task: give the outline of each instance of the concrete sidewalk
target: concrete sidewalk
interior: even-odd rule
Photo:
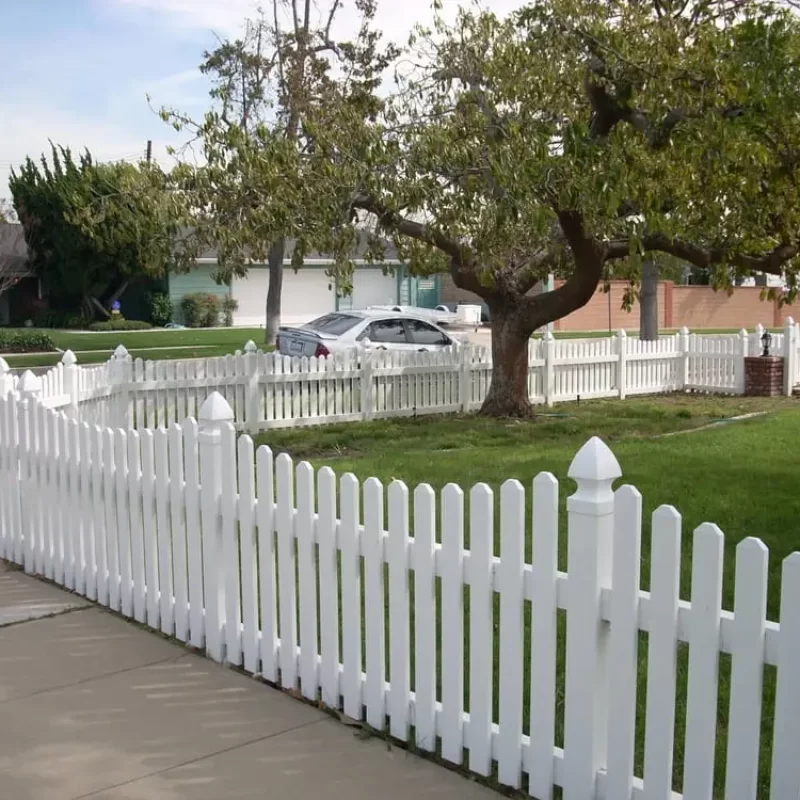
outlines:
[[[365,740],[349,728],[301,702],[211,662],[69,594],[27,576],[0,561],[0,645],[0,797],[15,800],[274,800],[328,797],[357,800],[443,799],[487,800],[498,795],[455,774],[376,739]]]

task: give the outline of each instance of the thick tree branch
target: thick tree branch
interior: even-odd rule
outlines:
[[[763,254],[732,253],[721,247],[706,247],[675,238],[670,238],[662,234],[652,234],[643,237],[639,245],[644,252],[657,251],[672,255],[700,268],[709,268],[723,264],[749,271],[781,275],[787,262],[800,255],[800,247],[796,244],[782,244]],[[604,245],[603,261],[625,258],[630,254],[630,242],[626,239],[610,241]]]
[[[365,211],[372,214],[377,218],[379,226],[387,232],[402,234],[435,247],[450,257],[450,272],[455,284],[460,288],[474,293],[486,299],[490,290],[482,285],[475,270],[475,260],[474,255],[468,246],[430,226],[407,218],[382,203],[371,195],[360,194],[352,198],[351,208]]]

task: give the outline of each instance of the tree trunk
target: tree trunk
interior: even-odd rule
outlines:
[[[524,418],[532,415],[532,407],[529,397],[528,385],[529,363],[529,336],[522,331],[515,311],[496,306],[491,308],[492,328],[492,357],[493,363],[491,385],[480,412],[484,416]]]
[[[268,253],[269,286],[266,300],[265,335],[265,343],[270,346],[275,346],[281,320],[281,300],[283,277],[283,264],[285,253],[286,238],[280,238],[273,245]]]
[[[651,261],[646,261],[642,267],[640,295],[640,339],[644,341],[654,341],[658,339],[659,333],[658,304],[658,290],[659,270],[658,265]]]

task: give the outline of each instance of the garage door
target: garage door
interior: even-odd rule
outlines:
[[[394,304],[398,302],[396,276],[391,273],[385,276],[381,269],[357,269],[354,274],[353,285],[352,308],[357,309],[362,309],[372,305],[381,305]]]
[[[335,295],[332,282],[322,269],[307,267],[295,273],[290,269],[284,271],[282,298],[282,324],[293,325],[302,324],[331,311],[335,310]],[[236,279],[233,284],[233,295],[239,304],[234,323],[241,326],[263,326],[265,321],[265,305],[269,282],[268,270],[264,267],[250,269],[247,277],[243,279]]]

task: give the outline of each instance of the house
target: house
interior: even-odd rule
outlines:
[[[392,250],[388,250],[382,264],[369,263],[358,256],[366,250],[366,238],[362,239],[354,255],[355,269],[351,295],[344,294],[335,278],[327,274],[334,260],[320,253],[311,253],[304,260],[304,265],[296,271],[291,265],[292,243],[288,243],[284,267],[282,297],[282,323],[290,325],[302,324],[330,312],[373,305],[398,304],[434,308],[440,303],[441,276],[437,275],[423,278],[411,276]],[[174,321],[182,322],[181,302],[184,296],[195,293],[207,293],[219,296],[230,295],[238,302],[238,309],[234,314],[234,325],[253,327],[264,326],[266,298],[269,286],[268,265],[258,263],[251,265],[246,276],[232,279],[230,285],[217,283],[214,277],[217,267],[217,258],[212,250],[198,258],[194,269],[182,274],[171,274],[168,279],[168,291],[175,310]]]
[[[28,255],[23,229],[21,224],[0,222],[0,325],[10,325],[15,312],[24,314],[29,309],[33,310],[36,302],[41,300],[41,284],[28,267]]]

